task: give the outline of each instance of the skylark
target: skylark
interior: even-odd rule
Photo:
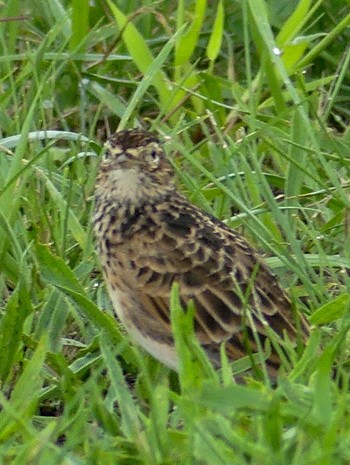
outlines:
[[[174,370],[178,369],[178,361],[171,329],[169,301],[172,283],[178,282],[182,303],[185,309],[189,301],[193,299],[195,310],[194,330],[197,338],[215,367],[220,366],[220,346],[223,341],[229,359],[236,360],[257,350],[257,336],[263,347],[270,328],[280,336],[287,335],[291,341],[297,338],[296,324],[289,299],[260,255],[246,241],[242,236],[211,215],[192,204],[175,187],[173,170],[155,134],[143,130],[135,129],[117,132],[105,143],[105,152],[98,176],[95,195],[94,230],[103,271],[115,312],[133,338],[153,356]],[[271,373],[275,374],[281,361],[273,348],[266,365]],[[303,338],[308,335],[308,326],[303,317],[299,316],[299,326]]]

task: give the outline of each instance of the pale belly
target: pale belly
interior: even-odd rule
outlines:
[[[122,323],[133,340],[136,342],[150,354],[155,358],[176,372],[178,369],[178,359],[174,345],[166,344],[158,341],[157,338],[153,338],[142,332],[140,330],[133,320],[133,312],[140,312],[136,303],[133,308],[129,309],[130,305],[126,305],[122,302],[131,298],[118,289],[109,288],[109,293],[115,312]],[[149,322],[150,327],[153,322]]]

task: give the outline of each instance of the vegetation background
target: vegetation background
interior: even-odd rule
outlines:
[[[0,317],[0,464],[153,464],[267,464],[350,464],[349,328],[350,324],[349,266],[350,76],[349,68],[350,18],[349,0],[273,0],[171,1],[5,0],[0,4],[0,271],[1,312]],[[305,313],[313,325],[312,337],[302,356],[290,349],[292,364],[285,363],[276,387],[265,377],[260,381],[248,376],[245,386],[232,383],[232,373],[245,369],[245,359],[214,373],[191,337],[191,321],[173,301],[174,329],[181,359],[180,374],[176,376],[131,344],[110,315],[110,307],[95,254],[90,222],[95,178],[105,137],[116,129],[141,125],[159,132],[178,174],[180,187],[192,201],[241,231],[262,251],[291,294],[297,310]]]

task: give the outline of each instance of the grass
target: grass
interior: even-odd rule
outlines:
[[[350,460],[349,411],[349,312],[350,302],[349,267],[349,145],[349,8],[340,0],[278,2],[259,0],[240,2],[156,2],[53,0],[45,2],[9,0],[2,5],[0,28],[1,57],[0,168],[0,464],[219,464],[323,464],[348,464]],[[177,376],[135,347],[114,320],[95,254],[91,226],[94,184],[105,135],[117,129],[143,124],[160,133],[178,176],[180,187],[192,201],[239,230],[263,253],[291,295],[297,310],[307,315],[313,326],[311,338],[303,353],[290,352],[292,365],[285,365],[275,387],[266,377],[259,381],[248,374],[244,386],[232,383],[232,370],[238,373],[248,365],[245,359],[229,365],[223,354],[222,370],[214,372],[191,334],[191,311],[183,315],[174,289],[172,310],[174,329],[181,365]]]

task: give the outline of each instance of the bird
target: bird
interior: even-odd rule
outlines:
[[[301,341],[307,341],[309,326],[303,314],[296,316],[289,298],[259,252],[239,233],[214,216],[191,203],[177,188],[174,170],[156,133],[137,128],[117,131],[107,139],[96,182],[93,227],[100,262],[115,316],[134,340],[155,358],[173,370],[179,371],[179,362],[172,329],[170,299],[173,282],[178,284],[181,305],[185,310],[191,301],[194,307],[194,334],[215,369],[220,368],[221,361],[220,348],[223,343],[228,360],[235,361],[257,351],[257,346],[264,347],[271,331],[294,342],[301,336]],[[266,361],[267,372],[273,377],[277,375],[281,362],[279,351],[272,347]]]

